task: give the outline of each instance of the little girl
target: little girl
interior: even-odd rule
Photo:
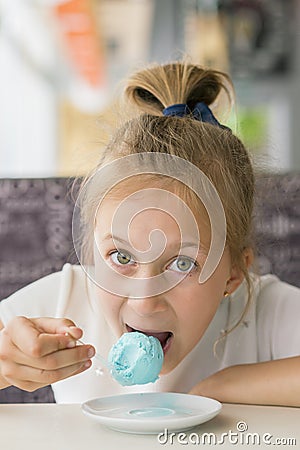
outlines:
[[[300,406],[300,290],[280,281],[274,275],[258,276],[249,270],[252,263],[251,224],[254,187],[253,171],[247,151],[231,130],[219,123],[210,109],[222,93],[231,94],[231,82],[225,74],[186,63],[177,62],[161,66],[154,66],[134,74],[127,82],[125,98],[135,109],[134,116],[117,130],[106,148],[99,165],[83,185],[75,209],[75,220],[80,210],[80,223],[74,222],[74,242],[81,264],[77,266],[65,265],[61,272],[50,275],[26,287],[0,303],[0,388],[14,385],[30,391],[52,383],[56,402],[82,402],[95,397],[126,392],[155,391],[175,391],[207,396],[226,402]],[[164,352],[164,362],[158,381],[143,386],[121,387],[105,369],[102,376],[97,376],[95,350],[106,357],[111,347],[124,332],[139,331],[159,339]],[[82,244],[80,251],[77,247],[79,238]],[[78,345],[80,338],[87,344]]]

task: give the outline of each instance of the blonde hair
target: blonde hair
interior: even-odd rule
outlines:
[[[191,111],[198,102],[203,102],[210,107],[223,91],[229,98],[233,98],[233,88],[229,76],[219,71],[209,70],[184,62],[175,62],[164,65],[155,65],[135,73],[128,79],[124,94],[125,101],[135,108],[135,116],[118,128],[108,144],[96,170],[104,164],[115,160],[123,156],[148,152],[174,155],[189,161],[201,170],[214,185],[222,202],[227,222],[227,236],[226,243],[230,252],[232,263],[243,271],[248,287],[248,301],[240,323],[249,305],[250,297],[250,279],[243,255],[243,251],[251,246],[251,230],[254,187],[254,178],[251,161],[243,144],[230,130],[196,120],[192,116],[180,117],[163,115],[163,108],[180,103],[187,104]],[[82,203],[84,221],[86,225],[92,221],[98,204],[96,183],[92,182]],[[90,181],[89,176],[84,182]]]

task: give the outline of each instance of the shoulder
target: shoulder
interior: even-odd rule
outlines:
[[[84,284],[85,275],[83,269],[79,266],[65,264],[61,271],[50,274],[22,288],[0,303],[0,319],[5,323],[16,315],[24,315],[28,317],[55,316],[59,316],[68,302],[74,291],[74,285],[80,286]]]
[[[256,307],[257,333],[258,339],[264,349],[260,349],[263,359],[274,359],[298,355],[300,346],[300,330],[299,326],[300,306],[300,288],[289,284],[280,280],[276,277],[272,275],[266,275],[259,278],[258,283],[255,301]]]
[[[71,288],[70,287],[76,278],[80,277],[80,273],[77,266],[74,266],[70,264],[65,264],[61,271],[55,272],[45,276],[27,285],[14,293],[4,301],[13,299],[17,297],[25,297],[32,294],[34,292],[36,293],[41,292],[45,295],[52,294],[58,294],[61,289]]]
[[[255,300],[257,304],[257,308],[259,309],[268,307],[273,309],[280,307],[286,308],[290,307],[294,308],[300,308],[300,288],[294,286],[282,281],[275,276],[269,274],[254,278],[254,294]]]
[[[250,288],[251,296],[250,305],[245,319],[258,324],[258,327],[262,327],[266,330],[268,326],[273,327],[276,322],[293,320],[300,315],[300,288],[294,286],[282,281],[274,275],[270,274],[260,276],[250,272]],[[231,297],[230,305],[231,307],[231,322],[235,324],[242,315],[247,303],[248,293],[246,281],[244,281]]]

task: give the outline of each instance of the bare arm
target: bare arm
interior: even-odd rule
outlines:
[[[224,369],[212,375],[198,383],[190,392],[190,393],[214,398],[222,402],[270,405],[295,406],[300,407],[300,356],[258,363],[232,366]]]
[[[2,377],[1,372],[1,360],[0,363],[0,389],[6,388],[7,387],[11,385]],[[4,327],[4,326],[1,320],[0,321],[0,333],[1,331]]]

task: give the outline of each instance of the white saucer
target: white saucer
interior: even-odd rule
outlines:
[[[112,429],[124,432],[142,434],[152,434],[163,432],[166,427],[170,431],[183,431],[210,420],[220,412],[222,405],[216,400],[204,397],[186,394],[172,393],[140,393],[136,394],[126,394],[99,398],[88,401],[82,404],[82,410],[84,414],[93,420],[98,422]]]

